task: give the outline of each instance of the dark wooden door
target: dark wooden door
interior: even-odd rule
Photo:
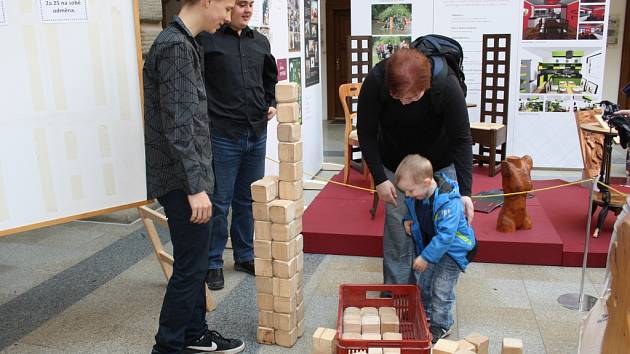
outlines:
[[[624,88],[624,86],[630,82],[630,5],[626,5],[625,24],[623,39],[622,60],[621,65],[619,87],[620,85],[620,90]],[[626,97],[624,93],[620,92],[618,99],[619,106],[623,109],[630,109],[630,99]]]
[[[344,119],[344,115],[343,110],[339,101],[338,92],[339,85],[348,82],[348,55],[347,40],[351,33],[349,1],[343,1],[337,2],[331,1],[327,6],[327,13],[328,17],[327,22],[327,81],[328,119]]]

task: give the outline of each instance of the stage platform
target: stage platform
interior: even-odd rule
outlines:
[[[496,221],[500,208],[488,214],[477,212],[473,224],[479,245],[479,251],[475,261],[479,262],[539,265],[572,266],[581,266],[588,209],[588,189],[577,185],[538,193],[526,202],[533,222],[533,229],[514,233],[500,233],[495,230]],[[312,253],[382,257],[382,239],[384,220],[384,205],[380,202],[375,219],[370,219],[369,210],[372,204],[372,194],[368,192],[328,183],[306,210],[303,219],[304,252]],[[610,212],[597,240],[591,237],[588,265],[592,267],[605,267],[608,245],[616,216]],[[488,177],[485,169],[475,169],[473,177],[473,193],[501,188],[501,176]],[[566,183],[561,180],[534,180],[534,188],[542,188]],[[349,184],[367,187],[366,183],[358,172],[352,171]],[[342,182],[342,172],[332,179]],[[624,192],[628,192],[628,188],[620,188]]]

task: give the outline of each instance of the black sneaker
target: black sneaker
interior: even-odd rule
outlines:
[[[192,351],[195,353],[202,352],[216,352],[218,346],[212,339],[210,335],[209,330],[199,338],[186,346],[186,352],[189,353]]]
[[[252,259],[251,261],[235,263],[234,268],[237,271],[243,272],[247,273],[251,275],[255,275],[255,267],[254,262]]]
[[[245,346],[244,342],[240,339],[231,339],[225,338],[220,334],[216,331],[208,331],[207,334],[216,345],[217,349],[212,353],[225,354],[230,354],[239,353],[245,350]]]
[[[451,329],[446,329],[435,327],[430,327],[430,331],[432,335],[432,343],[435,344],[439,339],[443,339],[448,337],[451,333]]]
[[[224,281],[223,270],[224,269],[221,268],[217,269],[209,269],[207,275],[206,281],[208,289],[211,290],[219,290],[224,288]]]

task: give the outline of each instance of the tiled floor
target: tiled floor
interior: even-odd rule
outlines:
[[[165,286],[164,277],[152,254],[140,224],[123,225],[75,222],[0,239],[0,353],[148,353],[152,345]],[[518,337],[524,340],[527,353],[576,353],[580,313],[564,309],[557,301],[558,295],[578,291],[581,272],[579,268],[545,267],[473,263],[458,283],[453,338],[459,338],[473,331],[484,333],[491,338],[491,353],[498,354],[501,337]],[[338,285],[344,283],[382,283],[382,260],[377,258],[313,255],[305,256],[305,274],[306,334],[292,349],[273,346],[262,346],[255,343],[256,317],[254,278],[232,271],[231,250],[226,250],[226,288],[213,293],[219,306],[208,318],[211,326],[230,336],[238,336],[247,340],[247,353],[311,353],[311,334],[318,326],[335,327],[338,299]],[[339,138],[344,126],[324,124],[325,161],[340,163],[343,140]],[[595,295],[601,291],[604,275],[603,269],[588,269],[585,292]],[[580,178],[573,172],[555,173],[546,171],[536,177]],[[317,191],[306,191],[306,202],[310,204]],[[323,177],[331,177],[335,172],[322,172]]]

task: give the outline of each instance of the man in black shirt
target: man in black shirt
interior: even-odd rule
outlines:
[[[412,240],[406,236],[402,226],[402,219],[406,212],[403,194],[395,188],[393,182],[395,170],[404,157],[410,154],[419,154],[429,159],[435,170],[458,182],[467,218],[471,223],[474,210],[470,196],[472,183],[472,141],[465,98],[456,77],[451,70],[443,82],[432,82],[430,60],[417,50],[401,48],[391,57],[378,63],[368,75],[361,88],[358,105],[358,134],[363,156],[374,179],[379,197],[387,203],[383,245],[384,251],[384,282],[388,284],[415,284],[415,276],[410,270],[414,253]],[[432,102],[431,89],[440,89],[440,102]]]
[[[211,121],[211,139],[214,156],[215,188],[212,196],[213,210],[213,224],[211,232],[207,282],[208,288],[215,290],[223,288],[223,253],[228,236],[227,223],[228,209],[232,206],[232,213],[230,233],[236,270],[254,275],[253,230],[252,202],[250,184],[264,176],[267,122],[275,115],[275,85],[277,81],[277,70],[275,59],[271,54],[269,41],[262,35],[248,27],[253,8],[253,0],[237,0],[231,15],[231,22],[221,28],[214,34],[203,33],[198,37],[205,51],[205,78],[208,95],[208,110]]]
[[[209,197],[213,188],[212,152],[210,144],[210,134],[203,77],[203,52],[194,37],[202,31],[215,31],[226,19],[233,5],[233,0],[184,0],[179,14],[156,38],[147,57],[143,68],[145,137],[147,192],[149,199],[157,198],[166,213],[173,249],[173,272],[168,283],[159,319],[159,327],[151,354],[175,354],[190,349],[199,352],[238,353],[244,350],[243,340],[225,338],[215,331],[208,330],[205,316],[206,302],[204,281],[206,274],[206,257],[209,247],[208,233],[212,207]]]

